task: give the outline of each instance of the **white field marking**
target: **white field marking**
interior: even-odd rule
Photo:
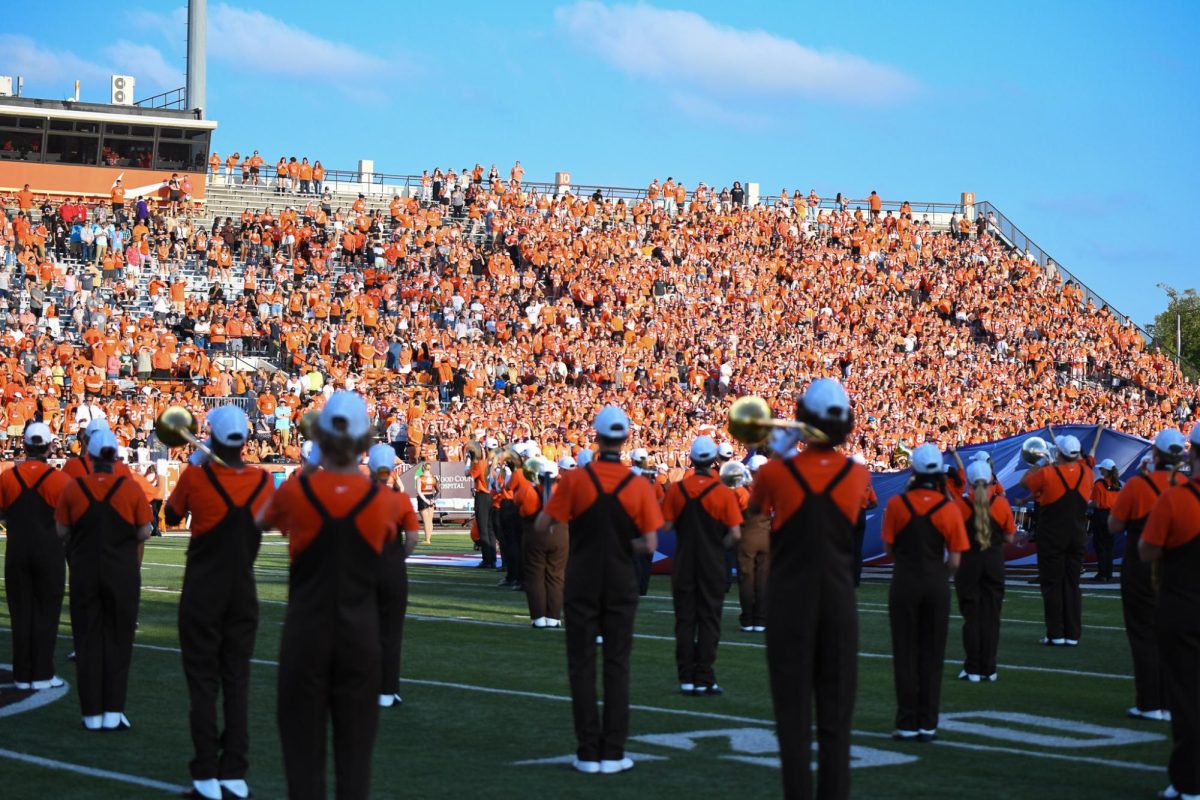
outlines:
[[[1081,722],[1028,714],[985,710],[941,714],[940,725],[943,729],[1046,748],[1069,749],[1117,746],[1166,740],[1164,735],[1142,731],[1102,726]],[[1031,731],[1025,728],[1038,728],[1059,732],[1064,735],[1048,735]],[[1006,722],[1027,727],[1019,728],[987,724],[991,721]]]
[[[728,749],[737,755],[722,755],[720,759],[776,768],[780,767],[778,739],[771,729],[759,727],[750,727],[663,734],[654,734],[634,736],[630,740],[688,752],[693,751],[698,740],[709,739],[722,739],[728,741]],[[916,756],[873,748],[851,745],[851,768],[857,768],[899,765],[918,761]],[[817,752],[818,744],[814,740],[812,750]]]
[[[885,604],[868,604],[860,603],[859,612],[865,614],[889,614]],[[1043,626],[1045,621],[1017,619],[1003,617],[1001,622],[1005,624],[1021,624]],[[1126,628],[1119,626],[1111,626],[1088,624],[1082,624],[1083,629],[1124,632]],[[959,621],[963,619],[960,614],[951,614],[951,621]],[[882,605],[883,609],[873,608],[860,608],[864,605]],[[671,612],[658,612],[662,613],[673,613]]]
[[[73,773],[93,778],[98,778],[130,784],[171,793],[177,795],[188,788],[134,775],[80,765],[0,748],[0,757],[60,771]]]
[[[937,740],[932,744],[988,752],[998,752],[1030,757],[1090,763],[1102,766],[1143,771],[1162,772],[1162,766],[1140,764],[1132,762],[1025,750],[1014,748]],[[559,702],[572,702],[570,697],[537,692],[405,677],[401,681],[410,684],[507,696],[522,697]],[[724,714],[658,707],[631,703],[630,709],[660,714],[693,717],[759,725],[774,726],[774,721]],[[179,654],[181,650],[175,647],[135,643],[133,647],[152,651]],[[851,735],[872,738],[891,738],[887,733],[852,730]],[[263,659],[251,659],[249,663],[262,666],[278,667],[278,661]],[[158,788],[165,787],[173,791],[184,789],[163,784],[148,784]],[[23,758],[33,759],[37,757],[14,754]],[[71,638],[60,633],[59,638]],[[0,750],[0,755],[11,752]],[[29,763],[41,763],[44,759]],[[140,780],[136,776],[124,776]],[[8,632],[0,628],[0,633]]]
[[[1133,680],[1131,675],[1073,670],[1073,669],[1000,664],[999,669],[1055,674],[1123,680]],[[503,622],[495,620],[481,620],[459,616],[444,616],[407,613],[405,618],[420,621],[443,622],[477,625],[487,627],[528,628],[525,624]],[[721,646],[766,649],[765,644],[732,640],[723,640]],[[674,642],[674,635],[634,634],[634,639]],[[858,657],[891,660],[894,655],[878,653],[859,652]],[[286,601],[259,599],[260,604],[287,606]],[[147,589],[142,590],[168,594],[180,595],[180,590],[160,589]],[[561,628],[542,630],[566,630]]]
[[[55,701],[66,695],[70,687],[65,682],[63,686],[51,689],[37,691],[21,701],[0,707],[0,718],[27,712],[46,705]],[[0,684],[0,688],[14,688],[15,684],[14,683]],[[12,664],[0,664],[0,668],[11,670]]]
[[[576,756],[572,754],[561,756],[512,762],[511,766],[571,765],[576,760]],[[667,757],[648,754],[637,753],[625,751],[624,755],[636,763],[655,761],[668,761]]]

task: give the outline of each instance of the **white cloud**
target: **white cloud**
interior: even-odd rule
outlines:
[[[144,86],[158,90],[168,90],[182,87],[185,83],[185,75],[181,66],[170,64],[158,49],[150,45],[138,44],[124,40],[120,40],[105,48],[104,54],[118,73],[132,75],[136,78],[138,87]],[[146,93],[138,91],[139,96]]]
[[[75,80],[80,80],[84,98],[107,100],[110,77],[114,74],[130,74],[137,77],[138,97],[184,85],[182,71],[169,65],[159,50],[152,46],[120,41],[103,49],[102,61],[87,60],[69,51],[56,51],[38,44],[28,37],[10,34],[0,34],[0,74],[25,77],[25,95],[51,98],[68,97],[73,91]]]
[[[394,56],[385,59],[343,43],[324,38],[263,12],[221,3],[209,7],[207,38],[208,59],[251,73],[246,77],[265,76],[293,78],[340,86],[347,95],[362,100],[380,100],[382,95],[376,90],[381,78],[393,73],[398,66],[410,71],[414,66]],[[186,8],[179,7],[166,11],[135,9],[127,14],[127,21],[135,28],[161,35],[171,48],[182,54],[186,43]]]
[[[39,45],[32,39],[23,35],[0,34],[0,74],[12,76],[23,76],[29,85],[40,86],[61,84],[62,93],[73,89],[73,81],[77,79],[85,83],[96,81],[107,81],[110,73],[103,66],[82,59],[70,52],[52,50]]]
[[[670,95],[671,102],[680,112],[697,121],[721,127],[737,129],[745,131],[760,130],[769,126],[770,121],[765,115],[729,108],[714,100],[688,92],[676,91]]]
[[[882,104],[906,99],[918,90],[917,82],[898,69],[847,53],[818,50],[762,30],[744,30],[716,24],[690,11],[665,10],[646,5],[608,5],[590,0],[558,8],[554,14],[559,25],[576,40],[627,74],[733,95],[748,93],[836,100],[854,104]]]
[[[242,9],[219,3],[212,10],[209,21],[208,50],[210,56],[259,73],[339,82],[357,78],[374,80],[388,65],[384,60],[341,43],[322,38],[262,12]]]

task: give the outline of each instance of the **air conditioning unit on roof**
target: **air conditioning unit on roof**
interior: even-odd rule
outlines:
[[[0,97],[7,97],[13,95],[13,78],[10,76],[0,76]]]
[[[115,105],[121,105],[132,106],[134,103],[134,91],[135,79],[131,76],[114,75],[111,79],[111,103]]]

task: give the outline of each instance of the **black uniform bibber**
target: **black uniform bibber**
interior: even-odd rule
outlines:
[[[64,595],[65,567],[63,544],[54,531],[54,507],[47,502],[41,492],[44,484],[56,474],[49,466],[31,484],[26,485],[19,468],[12,469],[12,476],[20,486],[20,494],[4,511],[8,537],[4,573],[13,639],[13,678],[18,688],[33,688],[34,684],[52,680],[54,676],[54,653]]]

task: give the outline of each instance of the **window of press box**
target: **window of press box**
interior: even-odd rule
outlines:
[[[73,131],[78,133],[99,134],[100,130],[100,122],[82,120],[81,121],[58,119],[50,119],[50,130],[68,132]]]
[[[159,169],[182,170],[206,170],[207,154],[207,142],[165,141],[160,139],[158,143],[157,159],[155,167]]]
[[[10,131],[0,130],[0,160],[17,160],[36,161],[41,160],[41,155],[43,134],[39,131]]]
[[[110,136],[105,136],[101,151],[101,161],[103,165],[112,166],[143,168],[151,168],[153,159],[153,141]]]
[[[68,134],[51,133],[47,138],[46,154],[44,160],[49,163],[59,163],[95,165],[98,159],[99,145],[99,137]]]

